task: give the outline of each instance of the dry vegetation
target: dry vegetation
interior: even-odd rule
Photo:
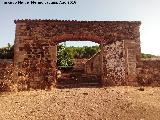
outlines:
[[[156,87],[155,88],[149,87],[145,88],[143,92],[134,87],[108,87],[106,88],[84,88],[62,89],[54,89],[51,91],[37,90],[39,91],[26,91],[14,93],[4,93],[0,95],[0,120],[66,120],[80,120],[78,119],[87,120],[145,120],[160,120],[160,88]]]

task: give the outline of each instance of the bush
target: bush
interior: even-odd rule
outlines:
[[[147,59],[145,58],[151,58],[156,57],[154,55],[141,53],[141,58]]]
[[[0,59],[13,59],[14,55],[14,46],[9,44],[9,42],[7,47],[0,48]]]

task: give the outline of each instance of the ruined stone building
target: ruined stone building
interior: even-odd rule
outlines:
[[[18,68],[14,73],[15,79],[19,79],[23,77],[27,78],[30,87],[41,86],[46,81],[50,81],[50,85],[56,85],[56,75],[57,65],[56,67],[57,59],[57,44],[61,42],[68,41],[76,40],[81,41],[92,41],[100,44],[102,50],[94,56],[90,60],[86,62],[85,67],[85,72],[89,74],[93,73],[98,75],[101,77],[101,81],[104,86],[113,85],[136,85],[140,69],[142,63],[140,58],[141,54],[140,45],[140,32],[139,30],[141,23],[140,21],[77,21],[55,20],[15,20],[16,28],[15,40],[14,47],[14,68]]]
[[[101,72],[97,73],[100,74],[104,85],[110,84],[111,85],[122,85],[127,84],[125,85],[132,84],[136,79],[136,71],[137,65],[140,60],[140,35],[139,31],[140,23],[139,21],[130,21],[132,22],[126,21],[71,21],[49,20],[15,20],[16,28],[15,44],[14,59],[14,66],[19,68],[26,72],[27,76],[34,81],[38,83],[44,79],[51,79],[54,83],[54,79],[56,79],[56,73],[57,51],[57,44],[64,41],[71,40],[85,40],[93,41],[101,45],[101,51],[99,57],[97,61],[99,62],[98,69]]]

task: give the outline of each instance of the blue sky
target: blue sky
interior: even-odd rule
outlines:
[[[0,3],[0,47],[5,46],[9,41],[9,43],[13,43],[15,38],[15,27],[14,20],[17,19],[57,19],[64,20],[62,19],[69,20],[93,20],[102,21],[100,20],[107,21],[136,21],[134,20],[142,21],[141,29],[141,46],[142,52],[147,53],[155,54],[156,55],[160,55],[160,20],[160,0],[75,0],[77,4],[71,5],[4,5],[3,2],[6,1],[18,1],[16,0],[1,0]],[[46,1],[50,2],[51,0],[39,0],[40,1]],[[72,45],[75,44],[79,44],[77,41],[76,43],[72,43]],[[31,1],[29,0],[22,0],[25,1]],[[52,0],[53,1],[59,1],[57,0]],[[63,1],[68,1],[66,0],[60,0]]]

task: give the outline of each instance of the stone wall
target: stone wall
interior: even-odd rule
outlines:
[[[101,68],[102,64],[102,59],[101,52],[99,52],[96,54],[87,61],[85,65],[85,73],[90,74],[91,74],[100,75],[98,76],[102,75],[102,68],[101,70],[102,66]]]
[[[0,91],[11,91],[10,88],[10,87],[12,83],[13,77],[12,72],[13,74],[13,60],[4,59],[0,59]]]
[[[138,74],[137,78],[139,85],[152,86],[160,86],[160,60],[153,60],[147,59],[149,60],[142,60],[140,65],[138,69],[137,70],[137,74]]]
[[[9,59],[0,59],[0,80],[4,80],[7,79],[7,76],[12,74],[11,73],[10,71],[12,71],[13,64],[13,60]]]
[[[88,60],[89,59],[74,59],[74,64],[73,69],[78,70],[82,70],[82,72],[85,68],[85,65]]]
[[[29,88],[28,82],[29,80],[27,75],[26,77],[26,71],[25,73],[22,69],[16,68],[18,67],[13,66],[13,60],[9,59],[0,59],[0,91],[15,91],[28,90]],[[16,73],[18,73],[18,76],[16,76]]]
[[[125,72],[125,60],[124,53],[125,55],[124,51],[125,53],[124,45],[124,41],[118,41],[116,42],[115,42],[111,44],[109,44],[103,47],[102,51],[103,55],[103,64],[102,62],[103,70],[103,84],[106,85],[126,85]]]
[[[56,77],[56,72],[57,66],[56,68],[57,58],[57,49],[56,45],[61,42],[69,40],[80,40],[85,41],[87,40],[99,43],[104,49],[102,65],[106,67],[100,68],[98,69],[102,69],[102,76],[105,80],[105,84],[114,83],[114,85],[119,84],[118,82],[115,82],[115,79],[122,81],[122,77],[125,81],[125,75],[126,71],[136,64],[139,56],[140,52],[139,30],[140,22],[136,21],[71,21],[49,20],[16,20],[16,32],[14,50],[14,66],[20,70],[25,74],[22,74],[17,70],[15,74],[16,78],[23,77],[23,76],[30,80],[30,84],[29,85],[35,88],[36,84],[39,88],[50,86],[54,86],[55,81]],[[132,49],[134,51],[127,53],[134,56],[136,60],[129,66],[125,66],[125,71],[124,68],[119,70],[117,69],[113,69],[112,64],[107,62],[113,62],[113,67],[119,64],[114,62],[121,62],[120,64],[124,63],[124,59],[128,59],[127,54],[118,53],[119,50],[121,51],[126,48],[122,46],[122,41],[126,41],[138,43],[136,47]],[[114,76],[113,82],[106,82],[113,78]],[[118,70],[121,75],[117,75]],[[129,76],[132,76],[131,72]],[[115,48],[113,47],[115,43]],[[112,59],[110,58],[114,58],[114,61]],[[119,54],[115,55],[116,53]]]
[[[0,59],[0,92],[3,91],[14,91],[29,90],[30,88],[33,89],[37,89],[44,88],[46,85],[40,81],[36,82],[38,81],[32,81],[34,80],[29,78],[28,73],[30,73],[30,71],[25,71],[25,69],[21,68],[22,69],[17,68],[19,67],[13,66],[13,60],[9,59]]]
[[[140,47],[140,40],[134,40],[132,41],[126,40],[124,41],[124,45],[125,55],[124,53],[125,61],[125,65],[126,63],[125,69],[125,73],[126,81],[127,85],[136,85],[137,75],[136,70],[137,72],[137,67],[139,66],[141,59],[140,61],[141,56]]]

